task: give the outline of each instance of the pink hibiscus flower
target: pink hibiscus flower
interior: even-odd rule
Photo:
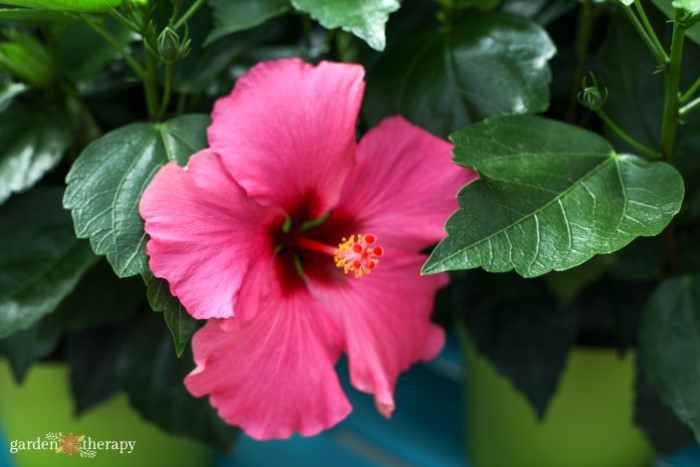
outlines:
[[[456,209],[455,192],[477,175],[451,163],[451,145],[397,117],[387,118],[356,143],[356,124],[364,87],[362,66],[327,62],[314,67],[295,58],[258,64],[239,80],[231,94],[216,102],[208,132],[210,148],[193,155],[184,169],[170,162],[155,177],[141,198],[140,211],[151,239],[147,246],[152,274],[168,280],[171,290],[193,317],[210,320],[191,340],[197,368],[184,380],[189,391],[198,398],[207,394],[221,417],[256,439],[286,438],[297,432],[308,437],[338,423],[352,411],[333,367],[343,351],[348,355],[351,382],[357,389],[374,394],[378,410],[388,418],[394,409],[393,391],[399,373],[416,361],[432,359],[444,345],[444,331],[429,321],[435,292],[449,281],[447,275],[419,276],[425,257],[417,252],[442,239],[445,219]]]

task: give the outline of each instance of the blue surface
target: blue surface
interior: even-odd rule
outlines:
[[[653,465],[653,467],[695,467],[700,466],[700,445],[696,444],[693,444],[676,452],[664,458],[656,460]]]

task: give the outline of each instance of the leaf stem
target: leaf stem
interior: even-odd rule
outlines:
[[[657,159],[661,157],[659,153],[654,151],[638,142],[630,136],[609,118],[607,114],[601,109],[600,109],[595,112],[601,120],[619,137],[633,147],[643,153],[653,158]]]
[[[697,92],[700,87],[700,76],[693,84],[679,99],[679,104],[683,105],[684,104],[693,96],[695,92]]]
[[[577,97],[581,84],[588,55],[590,45],[592,28],[596,16],[593,10],[592,0],[584,0],[579,11],[574,53],[575,61],[574,68],[572,74],[572,86],[570,94],[567,118],[572,124],[576,119],[577,101]]]
[[[700,107],[700,96],[695,99],[689,103],[680,108],[678,112],[680,116],[683,116],[694,110],[699,107]]]
[[[158,109],[159,109],[157,91],[156,80],[157,60],[153,53],[146,47],[144,47],[145,61],[146,69],[145,76],[143,81],[144,91],[146,97],[148,113],[150,119],[157,119]]]
[[[171,93],[173,70],[173,64],[169,63],[166,63],[165,74],[165,85],[160,107],[156,116],[156,120],[160,120],[166,111],[170,101],[172,91]]]
[[[132,21],[128,19],[118,11],[115,8],[110,11],[111,16],[120,23],[127,28],[137,33],[141,33],[139,29]]]
[[[176,31],[186,24],[187,20],[196,13],[199,8],[205,3],[205,0],[196,0],[177,22],[174,24],[173,29]]]
[[[674,20],[670,59],[669,63],[665,67],[664,85],[665,89],[664,96],[664,108],[662,120],[661,137],[661,157],[667,159],[671,159],[675,142],[676,134],[679,122],[679,93],[680,71],[685,33],[685,28],[680,24],[680,20],[684,14],[682,10],[677,9]]]
[[[82,12],[78,12],[78,14],[85,23],[102,37],[116,50],[120,53],[138,77],[143,79],[146,73],[144,69],[112,35],[98,24],[92,20],[89,16]]]
[[[668,63],[669,59],[662,47],[660,50],[655,44],[653,39],[649,35],[646,29],[631,9],[631,6],[623,5],[623,10],[628,17],[654,57],[660,65],[664,66]]]
[[[634,4],[640,19],[645,29],[655,48],[666,63],[670,59],[666,54],[665,50],[647,17],[642,4],[640,0],[634,0]]]

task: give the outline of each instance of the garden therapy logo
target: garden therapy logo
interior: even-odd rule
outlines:
[[[98,452],[108,450],[117,452],[120,454],[131,454],[135,447],[136,441],[93,440],[90,436],[67,434],[50,432],[45,435],[43,440],[38,436],[33,440],[14,440],[10,442],[10,453],[14,454],[20,451],[29,450],[43,450],[52,451],[57,454],[66,454],[71,456],[76,454],[84,458],[95,458]]]

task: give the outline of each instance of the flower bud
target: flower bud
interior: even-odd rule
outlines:
[[[162,61],[167,64],[171,64],[185,57],[190,52],[190,39],[186,39],[182,43],[179,36],[173,29],[166,27],[160,34],[157,39],[157,54]]]
[[[602,109],[607,99],[608,95],[607,89],[603,88],[602,92],[599,87],[598,82],[595,76],[591,73],[591,78],[593,83],[592,86],[588,86],[587,78],[584,78],[582,84],[583,90],[577,94],[577,99],[581,105],[593,111],[597,111]]]

